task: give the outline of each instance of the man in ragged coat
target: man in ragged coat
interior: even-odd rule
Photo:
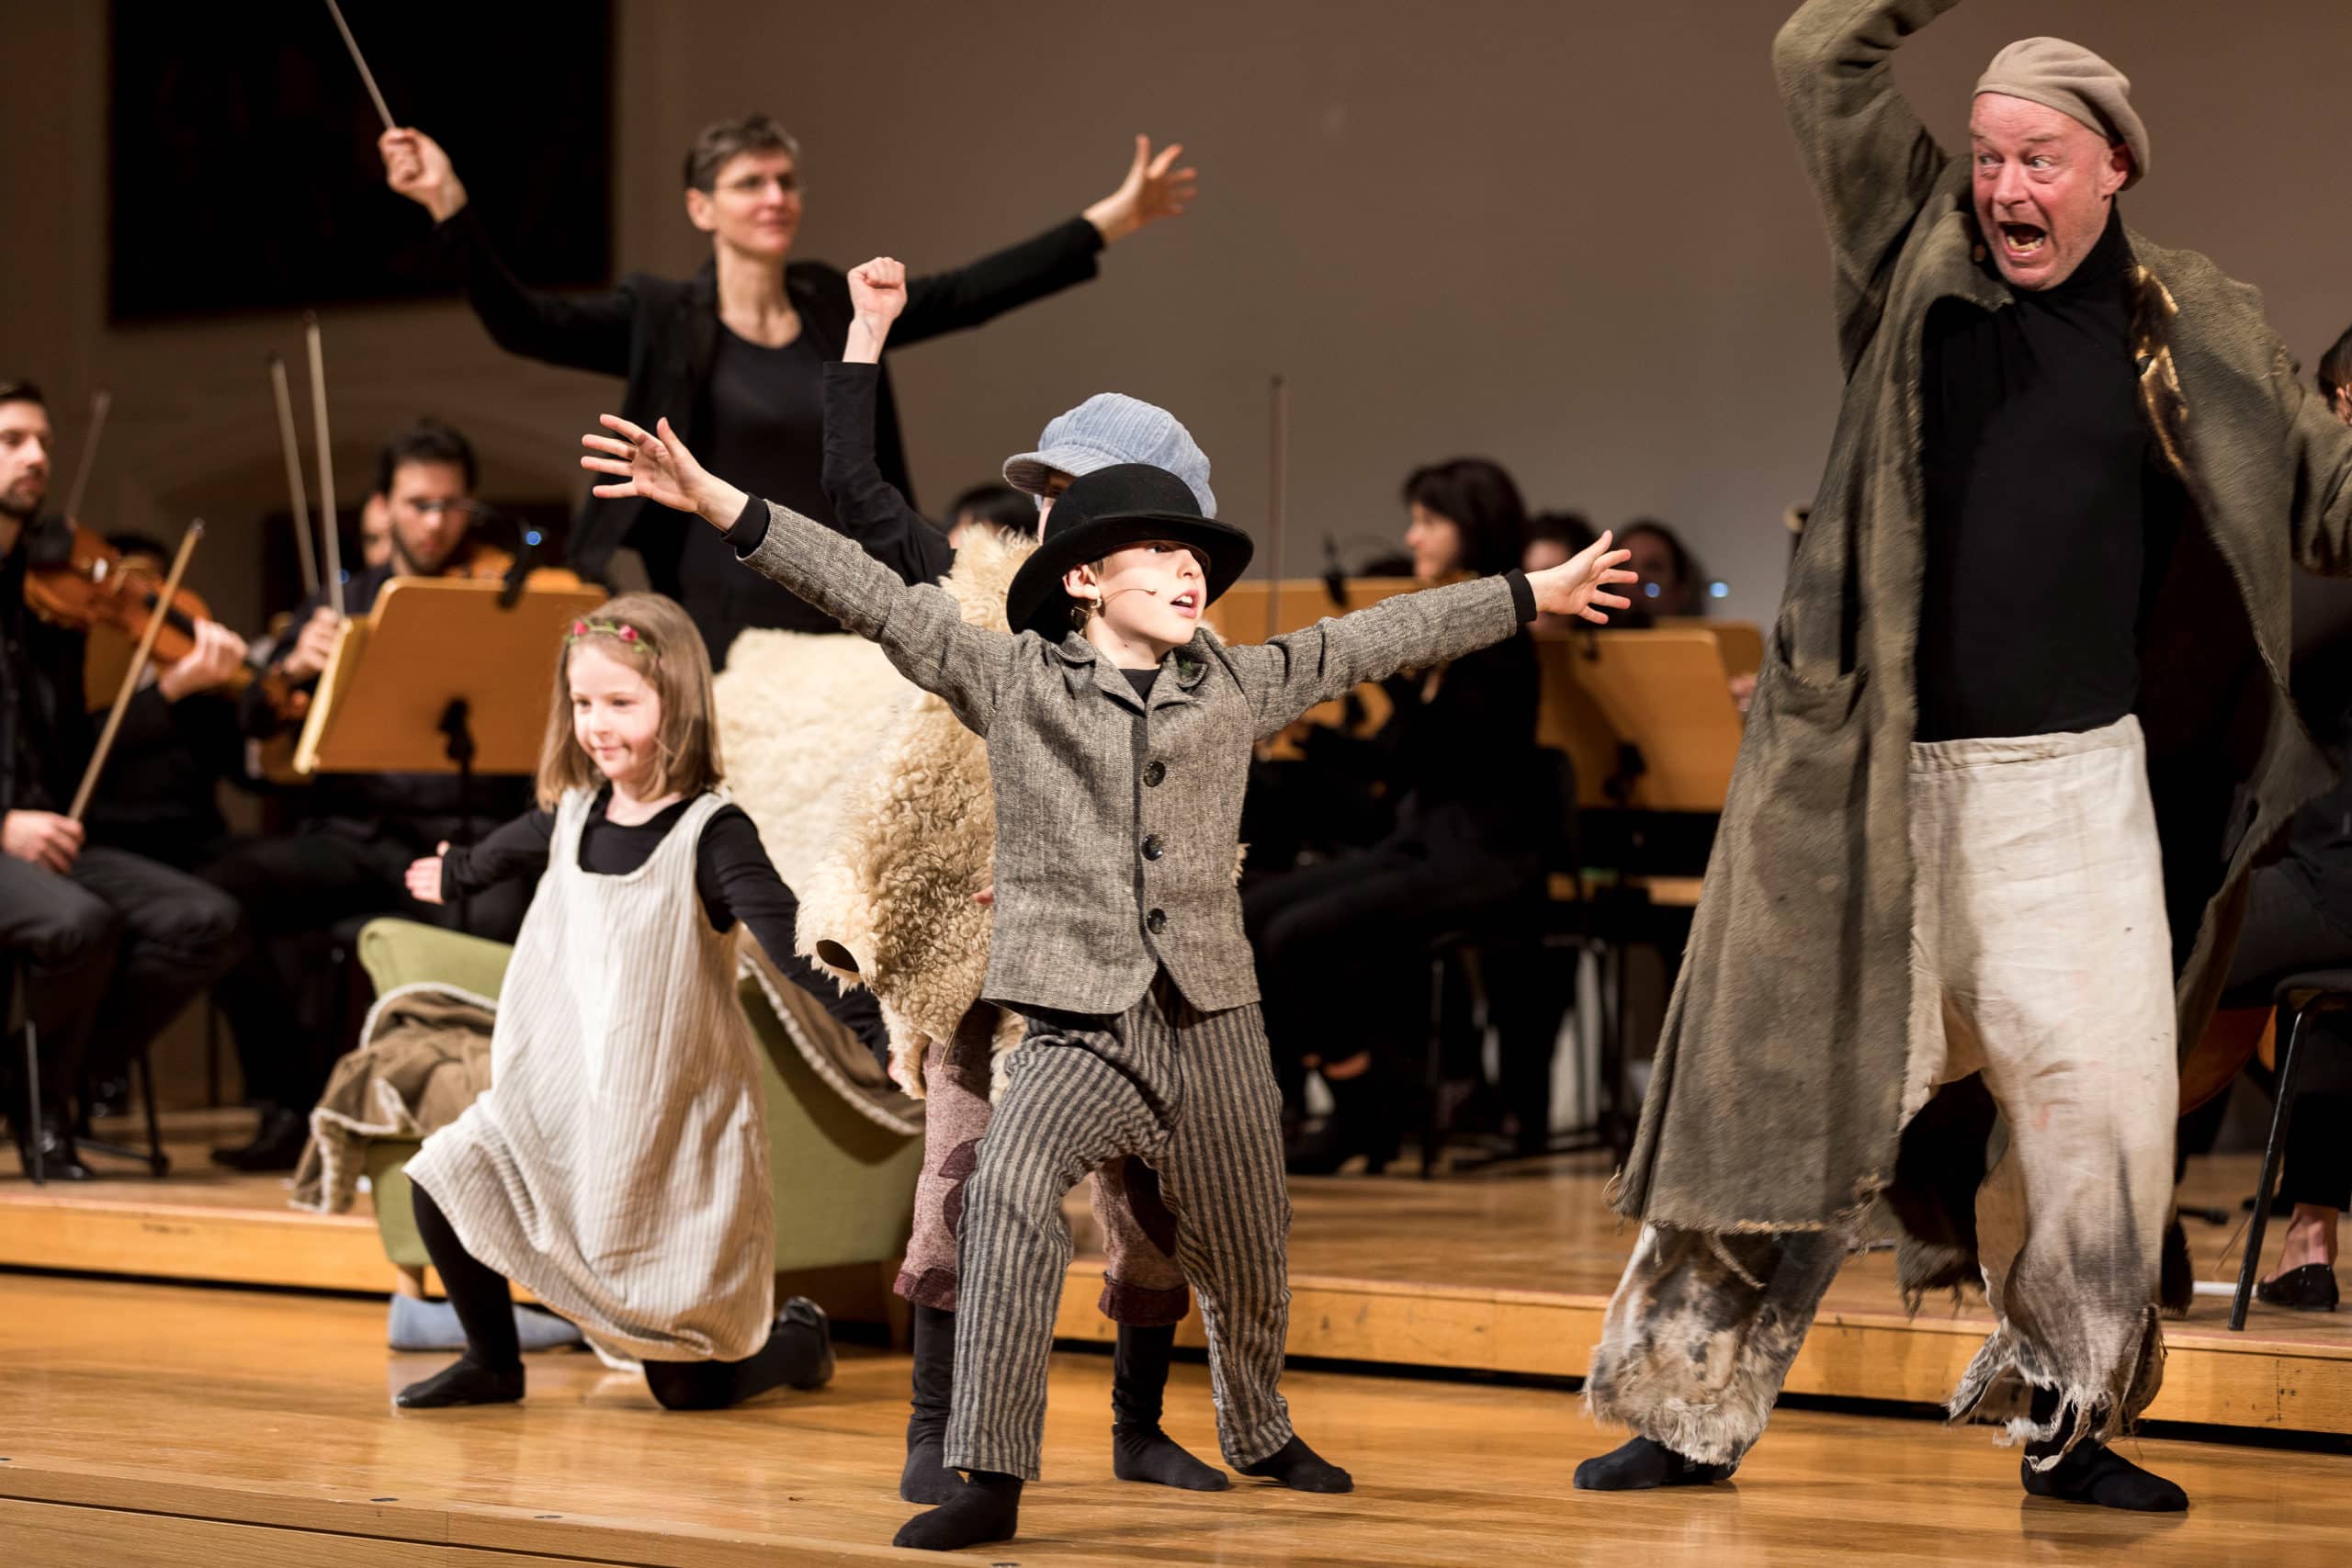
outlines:
[[[2163,1360],[2155,1300],[2176,1104],[2176,1042],[2197,1039],[2226,973],[2253,858],[2333,776],[2287,694],[2291,570],[2352,572],[2352,434],[2300,384],[2252,289],[2123,227],[2116,196],[2150,171],[2149,139],[2120,73],[2080,46],[2036,38],[2002,51],[1977,88],[1964,154],[1939,149],[1895,88],[1894,51],[1957,0],[1811,0],[1781,31],[1773,66],[1829,234],[1846,394],[1823,485],[1791,570],[1637,1139],[1612,1201],[1644,1225],[1588,1381],[1592,1410],[1638,1436],[1577,1471],[1579,1487],[1614,1490],[1721,1480],[1756,1440],[1838,1262],[1874,1221],[1896,1229],[1906,1294],[1982,1280],[1998,1323],[1950,1404],[2025,1440],[2028,1493],[2134,1509],[2181,1509],[2185,1495],[2107,1448],[2155,1394]]]

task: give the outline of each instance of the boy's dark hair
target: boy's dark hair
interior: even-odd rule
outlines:
[[[1453,523],[1463,535],[1462,569],[1484,576],[1506,571],[1521,565],[1528,535],[1528,519],[1521,494],[1507,471],[1498,464],[1483,457],[1459,457],[1412,470],[1402,486],[1402,498]]]
[[[1035,534],[1038,513],[1035,499],[1000,482],[974,486],[956,497],[945,513],[945,522],[950,527],[966,516],[1003,532],[1024,537]]]
[[[39,386],[28,379],[0,378],[0,402],[24,401],[46,408],[46,400]]]
[[[2348,328],[2321,357],[2315,375],[2323,397],[2332,399],[2340,389],[2352,385],[2352,328]]]
[[[460,467],[469,496],[474,492],[478,483],[478,465],[472,446],[455,428],[433,419],[422,419],[406,430],[398,433],[386,441],[378,452],[374,475],[375,492],[390,496],[396,470],[404,464],[421,462],[449,463]]]
[[[1528,537],[1530,544],[1541,540],[1555,540],[1564,545],[1568,554],[1574,556],[1597,542],[1598,533],[1586,514],[1571,510],[1538,513],[1529,520]]]
[[[797,170],[802,153],[797,141],[769,115],[756,113],[707,125],[696,137],[684,157],[684,175],[685,187],[713,193],[720,170],[733,158],[750,152],[784,152],[793,158]]]

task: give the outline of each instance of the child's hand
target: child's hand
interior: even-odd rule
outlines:
[[[435,854],[413,861],[405,873],[405,884],[409,895],[418,902],[435,906],[443,904],[443,878],[444,858],[449,847],[446,840],[439,844]]]
[[[583,469],[619,477],[623,482],[595,485],[592,493],[602,499],[644,498],[674,510],[700,514],[722,529],[729,526],[750,499],[742,491],[707,472],[676,436],[666,417],[657,421],[658,436],[616,415],[605,414],[599,421],[620,438],[584,434],[582,446],[604,456],[582,456]]]
[[[877,257],[852,270],[847,276],[854,315],[867,322],[877,336],[884,335],[904,309],[907,299],[905,265],[892,257]]]
[[[1576,615],[1596,623],[1607,624],[1608,615],[1594,606],[1627,608],[1630,601],[1622,595],[1601,591],[1606,584],[1630,584],[1637,581],[1637,573],[1615,569],[1630,557],[1630,551],[1611,548],[1614,533],[1605,531],[1593,545],[1559,565],[1527,575],[1540,612],[1563,615]]]
[[[854,312],[842,354],[844,364],[876,364],[891,326],[905,306],[907,299],[904,265],[891,257],[877,257],[849,272],[848,280]]]

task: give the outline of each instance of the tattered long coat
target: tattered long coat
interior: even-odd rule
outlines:
[[[1845,395],[1826,471],[1774,626],[1634,1150],[1614,1193],[1620,1212],[1663,1225],[1712,1232],[1815,1229],[1846,1222],[1894,1182],[1905,1061],[1913,878],[1905,797],[1923,565],[1924,509],[1919,459],[1923,324],[1932,305],[1950,296],[2004,310],[2012,295],[1990,266],[1971,209],[1971,164],[1939,148],[1895,88],[1890,61],[1899,43],[1958,0],[1814,0],[1787,23],[1775,45],[1775,74],[1828,230]],[[2202,254],[2162,248],[2133,232],[2141,403],[2169,469],[2180,528],[2148,626],[2141,710],[2164,850],[2183,1047],[2199,1038],[2225,976],[2254,857],[2334,775],[2289,699],[2290,583],[2294,569],[2352,574],[2352,434],[2301,385],[2253,288],[2227,278]]]

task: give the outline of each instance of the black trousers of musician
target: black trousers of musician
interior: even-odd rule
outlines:
[[[824,1378],[831,1335],[819,1325],[787,1316],[777,1321],[765,1346],[749,1357],[734,1361],[644,1361],[642,1366],[650,1393],[664,1408],[674,1410],[723,1409],[776,1387],[810,1387]],[[468,1340],[466,1359],[491,1371],[510,1371],[522,1366],[509,1280],[468,1251],[432,1196],[419,1186],[411,1189],[417,1228]]]
[[[94,844],[85,848],[70,874],[0,855],[0,948],[24,956],[28,1012],[40,1040],[42,1097],[51,1107],[63,1107],[86,1068],[94,1075],[118,1070],[146,1048],[192,998],[232,967],[243,947],[237,904],[204,881],[144,858]],[[14,1078],[17,1064],[0,1062],[0,1078]]]
[[[2352,1124],[2352,1014],[2317,1014],[2307,1022],[2295,1101],[2284,1153],[2279,1195],[2285,1201],[2340,1210],[2352,1209],[2352,1139],[2344,1130]],[[2249,888],[2247,911],[2223,999],[2223,1006],[2264,1006],[2270,1002],[2276,982],[2296,972],[2352,966],[2352,935],[2333,925],[2295,880],[2276,865],[2256,871]]]
[[[407,896],[405,869],[423,851],[394,836],[362,837],[332,830],[311,830],[287,836],[240,840],[200,874],[241,906],[252,939],[242,958],[215,992],[234,1035],[248,1098],[301,1111],[314,1104],[337,1057],[354,1043],[342,1038],[341,976],[327,961],[336,937],[348,935],[369,917],[391,916],[511,942],[530,899],[531,886],[518,881],[473,897],[461,927],[458,907],[424,905]]]
[[[1307,1055],[1335,1063],[1369,1050],[1381,1099],[1392,1109],[1418,1080],[1430,1022],[1429,944],[1436,936],[1524,897],[1533,872],[1527,863],[1464,854],[1439,854],[1409,840],[1393,840],[1357,854],[1283,874],[1244,890],[1244,921],[1257,958],[1266,1027],[1286,1102],[1297,1104]]]

